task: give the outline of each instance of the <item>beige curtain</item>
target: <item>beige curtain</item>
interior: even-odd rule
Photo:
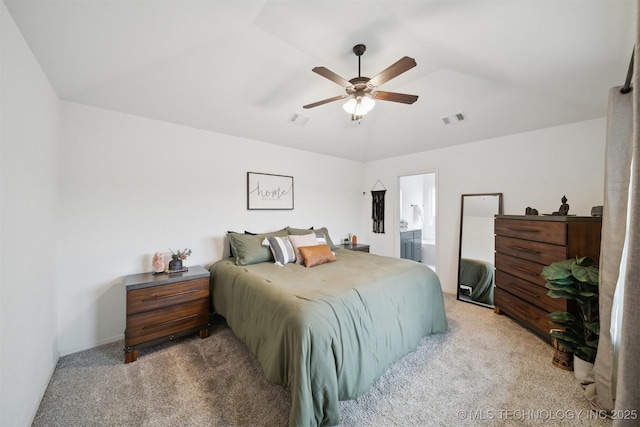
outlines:
[[[594,366],[594,382],[586,387],[586,394],[596,408],[614,411],[614,425],[640,425],[640,119],[639,55],[640,35],[636,41],[633,85],[636,89],[627,94],[620,94],[620,87],[610,89],[607,125],[607,143],[605,157],[605,187],[600,266],[600,311],[601,331],[597,356]]]

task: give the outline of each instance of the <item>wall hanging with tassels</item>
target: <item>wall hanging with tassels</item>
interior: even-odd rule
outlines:
[[[374,185],[371,191],[372,197],[372,209],[373,231],[375,233],[385,233],[384,226],[385,197],[386,189],[380,180],[378,179]],[[375,190],[376,186],[378,183],[382,186],[383,190]]]

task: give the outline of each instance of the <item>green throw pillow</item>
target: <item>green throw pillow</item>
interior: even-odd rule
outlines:
[[[248,265],[263,262],[273,262],[273,257],[269,246],[263,246],[262,243],[266,237],[273,237],[271,236],[283,237],[288,235],[286,229],[282,229],[274,232],[254,235],[250,234],[228,233],[232,254],[235,258],[236,265]]]

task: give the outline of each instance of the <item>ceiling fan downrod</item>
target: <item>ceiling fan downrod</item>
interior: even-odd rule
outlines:
[[[358,44],[353,47],[353,51],[354,53],[358,58],[358,77],[361,77],[361,57],[364,53],[366,50],[366,46],[363,44]]]

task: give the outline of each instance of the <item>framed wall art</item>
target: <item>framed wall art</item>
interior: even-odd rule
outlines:
[[[294,207],[294,192],[293,177],[280,175],[251,172],[247,172],[247,210],[292,210]]]

